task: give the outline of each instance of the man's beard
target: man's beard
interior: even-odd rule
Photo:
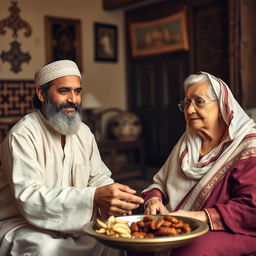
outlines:
[[[52,127],[57,131],[64,135],[68,135],[73,134],[78,130],[81,123],[80,109],[81,107],[80,105],[72,103],[65,103],[61,104],[57,107],[52,100],[48,98],[44,109],[45,111],[45,115]],[[61,110],[64,108],[70,108],[70,107],[74,108],[73,114],[65,115],[65,112]],[[71,111],[65,111],[69,113]]]

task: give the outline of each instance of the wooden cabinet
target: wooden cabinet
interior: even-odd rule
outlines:
[[[144,142],[140,139],[141,140],[129,141],[108,140],[98,141],[98,147],[103,161],[108,167],[111,170],[113,179],[116,180],[122,179],[139,176],[144,176]]]

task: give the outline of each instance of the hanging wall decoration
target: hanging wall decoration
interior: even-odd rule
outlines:
[[[76,62],[80,70],[82,71],[82,53],[81,30],[81,22],[79,19],[59,18],[60,17],[45,16],[45,26],[46,58],[48,62],[56,61],[57,60],[68,59]]]
[[[95,54],[95,60],[98,61],[117,62],[118,49],[117,40],[118,34],[117,36],[118,30],[118,29],[116,25],[96,22],[94,25],[95,48],[94,50]]]
[[[24,29],[25,31],[23,36],[28,37],[32,34],[32,30],[30,25],[20,17],[19,13],[21,12],[19,7],[17,6],[17,2],[13,1],[10,6],[9,9],[10,15],[6,18],[0,20],[0,34],[5,36],[6,32],[6,28],[8,28],[12,30],[13,31],[12,36],[15,40],[10,43],[10,50],[8,51],[4,51],[0,54],[0,58],[1,56],[3,62],[10,62],[11,66],[11,70],[15,73],[17,73],[21,71],[21,65],[25,62],[29,62],[31,58],[30,54],[28,52],[26,53],[22,52],[21,47],[21,43],[20,43],[16,40],[18,37],[18,30]]]
[[[149,56],[147,55],[160,54],[181,50],[189,50],[188,36],[186,15],[186,11],[181,11],[166,17],[165,17],[151,21],[130,23],[131,53],[132,57]]]
[[[29,54],[30,53],[23,53],[20,48],[21,44],[18,42],[16,41],[14,41],[10,43],[11,47],[9,51],[2,51],[2,52],[1,56],[3,61],[7,61],[11,63],[11,70],[16,73],[18,73],[20,70],[21,72],[21,64],[24,62],[29,62],[31,58]]]

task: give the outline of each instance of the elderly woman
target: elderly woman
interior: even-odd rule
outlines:
[[[254,121],[249,118],[234,98],[228,87],[222,80],[204,72],[190,76],[184,81],[185,99],[179,104],[180,110],[184,112],[186,123],[186,131],[177,143],[166,162],[153,179],[153,184],[143,191],[145,202],[145,214],[169,214],[191,217],[209,223],[210,231],[206,234],[197,238],[186,246],[173,250],[171,255],[212,255],[228,255],[237,256],[250,254],[256,252],[256,133]]]

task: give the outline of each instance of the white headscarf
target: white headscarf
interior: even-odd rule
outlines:
[[[205,72],[201,72],[198,74],[205,74],[208,78],[215,93],[219,102],[219,105],[221,112],[223,118],[228,127],[229,137],[229,141],[231,141],[235,138],[243,138],[255,125],[254,121],[248,116],[235,99],[233,95],[228,87],[222,80],[211,75]],[[223,141],[208,154],[206,155],[198,162],[198,158],[199,152],[201,148],[202,140],[198,135],[196,135],[187,128],[187,138],[182,148],[188,148],[188,154],[185,155],[182,163],[182,167],[183,171],[189,178],[196,179],[200,179],[211,167],[215,163],[211,159],[216,157],[221,154],[224,149],[224,144],[227,140]],[[209,165],[207,163],[210,161]]]
[[[198,135],[187,129],[176,145],[165,163],[158,173],[154,177],[154,183],[145,190],[143,192],[147,191],[153,188],[159,188],[169,199],[169,203],[167,208],[172,212],[184,198],[187,194],[199,181],[202,183],[207,181],[219,168],[223,164],[227,161],[245,136],[252,133],[256,133],[255,122],[248,116],[235,99],[227,85],[220,79],[213,76],[205,72],[201,72],[198,74],[206,74],[208,77],[219,102],[221,113],[224,120],[228,127],[229,138],[219,144],[210,152],[201,159],[199,161],[199,152],[201,148],[202,140]],[[189,205],[186,209],[191,209]]]

